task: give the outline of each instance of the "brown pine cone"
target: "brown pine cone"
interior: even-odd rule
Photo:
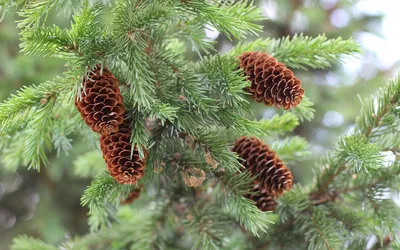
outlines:
[[[236,152],[242,160],[242,164],[246,169],[250,171],[253,176],[258,176],[256,180],[259,182],[261,187],[266,189],[271,194],[275,196],[280,196],[283,192],[292,188],[293,177],[290,171],[278,157],[275,152],[260,140],[254,137],[247,137],[243,136],[236,141],[232,151]]]
[[[280,109],[282,107],[286,110],[297,106],[302,100],[304,93],[304,89],[301,88],[301,81],[295,77],[292,71],[286,67],[283,63],[279,63],[276,59],[264,52],[244,52],[239,56],[240,62],[240,66],[251,83],[250,87],[246,89],[257,102],[262,102],[269,107],[273,105]]]
[[[82,86],[81,96],[80,100],[76,99],[75,104],[82,117],[86,123],[94,132],[98,132],[102,134],[108,134],[118,131],[118,126],[123,123],[123,116],[125,109],[116,78],[113,75],[106,67],[104,67],[101,75],[101,67],[97,66],[90,74],[88,79],[85,76]]]
[[[138,179],[142,178],[144,174],[144,169],[146,164],[147,152],[146,150],[144,159],[140,159],[136,145],[131,157],[132,144],[130,143],[131,133],[131,126],[126,118],[124,122],[120,127],[119,130],[108,135],[103,134],[100,138],[100,146],[109,171],[112,177],[120,184],[136,184]]]
[[[121,202],[120,203],[124,205],[130,204],[140,196],[142,190],[142,186],[137,187],[133,188],[132,192],[130,193],[129,194],[125,199],[121,200]]]
[[[255,204],[260,210],[264,212],[267,211],[274,211],[277,204],[275,200],[273,195],[269,194],[267,190],[266,189],[261,187],[256,181],[251,191],[253,193],[251,194],[245,195],[245,197],[252,200],[256,202],[256,204]]]

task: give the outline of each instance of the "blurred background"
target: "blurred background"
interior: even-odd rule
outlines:
[[[302,80],[306,94],[315,105],[316,112],[314,121],[302,123],[293,133],[309,140],[312,154],[308,159],[292,167],[296,181],[306,183],[312,180],[311,168],[326,151],[331,149],[338,136],[347,133],[352,130],[361,105],[359,98],[364,98],[372,94],[390,78],[395,76],[399,67],[400,51],[400,36],[397,31],[400,20],[399,10],[400,4],[397,0],[263,0],[254,2],[263,8],[263,13],[268,19],[263,23],[265,32],[260,36],[277,38],[298,33],[313,36],[324,33],[331,39],[340,36],[346,39],[352,37],[360,43],[365,52],[358,58],[345,59],[343,65],[336,65],[328,71],[323,70],[295,71],[296,76]],[[73,174],[72,166],[75,159],[86,150],[86,145],[78,140],[68,155],[63,154],[59,156],[55,153],[51,154],[49,167],[41,169],[40,173],[22,168],[16,173],[9,172],[1,165],[4,159],[0,159],[0,249],[7,249],[13,237],[24,233],[40,238],[49,243],[58,243],[77,234],[83,234],[88,231],[86,219],[87,209],[82,207],[79,200],[86,186],[90,184],[90,179],[78,178]],[[0,101],[4,100],[22,86],[42,82],[62,74],[64,68],[63,61],[50,58],[43,59],[19,54],[19,39],[15,21],[19,18],[9,12],[0,24]],[[220,52],[229,51],[233,44],[213,29],[205,29],[207,36],[218,42],[217,47]],[[276,109],[255,104],[257,118],[270,118],[276,113]],[[52,15],[48,21],[67,28],[71,20],[62,16]],[[189,51],[187,56],[195,61],[199,56],[194,52]],[[109,22],[112,15],[106,14],[103,18]]]

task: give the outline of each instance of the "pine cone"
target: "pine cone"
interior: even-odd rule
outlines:
[[[282,107],[286,110],[297,106],[302,100],[304,93],[304,89],[301,88],[301,81],[294,76],[293,72],[282,63],[277,62],[277,60],[266,53],[262,52],[245,52],[239,56],[240,62],[240,66],[243,70],[251,83],[250,87],[246,89],[257,102],[262,102],[269,107],[273,105],[279,108]]]
[[[245,197],[252,200],[256,202],[256,206],[263,212],[268,211],[274,211],[277,204],[275,200],[273,195],[269,194],[267,190],[266,189],[261,187],[256,181],[251,191],[254,194],[251,194],[245,195]]]
[[[264,188],[272,195],[277,196],[281,195],[283,191],[291,189],[293,179],[290,171],[278,157],[275,152],[260,140],[254,137],[241,137],[236,141],[232,151],[236,152],[242,160],[242,165],[251,172],[253,176],[258,175],[257,180],[262,188]]]
[[[144,159],[140,159],[138,151],[136,145],[131,158],[132,143],[130,143],[131,133],[131,128],[126,118],[124,122],[120,127],[119,130],[108,135],[102,135],[100,139],[100,146],[109,171],[111,175],[118,183],[123,184],[136,184],[138,179],[142,178],[144,174],[144,170],[146,163],[145,161],[147,157],[147,151],[145,151],[145,155]]]
[[[118,131],[118,126],[123,123],[123,116],[125,109],[116,78],[113,75],[105,66],[101,75],[101,67],[97,66],[87,78],[85,77],[82,84],[81,99],[79,100],[75,99],[75,104],[82,117],[86,123],[94,132],[98,132],[102,134],[108,134]]]
[[[143,186],[138,186],[140,187],[135,187],[132,191],[125,199],[121,200],[121,202],[120,203],[124,205],[130,204],[140,196]]]

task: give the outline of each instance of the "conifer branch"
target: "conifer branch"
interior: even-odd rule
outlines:
[[[332,63],[337,63],[342,61],[345,57],[357,55],[361,52],[360,46],[352,39],[344,40],[340,37],[335,39],[329,39],[324,35],[320,35],[314,38],[301,35],[295,35],[291,38],[287,37],[276,41],[272,54],[277,60],[282,62],[289,67],[294,68],[299,68],[305,70],[308,68],[320,69],[330,67]]]
[[[219,105],[223,108],[231,107],[236,109],[240,112],[249,110],[249,103],[244,97],[245,93],[243,89],[249,86],[249,82],[244,78],[242,70],[237,70],[238,62],[236,58],[216,55],[208,58],[204,58],[201,62],[200,68],[201,68],[200,74],[202,75],[202,82],[206,83],[212,94],[217,101],[217,105]]]
[[[244,197],[244,195],[250,192],[251,188],[250,188],[252,179],[249,172],[245,172],[238,174],[234,174],[227,172],[227,173],[219,175],[218,176],[222,190],[216,193],[220,193],[223,195],[225,203],[230,212],[233,212],[240,224],[247,230],[251,231],[254,235],[259,236],[259,232],[265,232],[268,228],[268,224],[272,223],[267,217],[266,213],[262,212],[255,206],[253,201]]]
[[[326,237],[324,233],[318,225],[316,221],[314,216],[311,216],[311,219],[320,237],[323,241],[325,246],[328,250],[333,250],[333,248],[331,247],[329,242]]]
[[[36,28],[47,21],[47,18],[50,11],[53,8],[58,4],[58,0],[44,0],[42,1],[33,1],[35,2],[30,1],[26,4],[24,6],[20,11],[19,14],[22,18],[18,23],[17,27],[20,28]]]
[[[391,81],[385,89],[380,89],[376,97],[371,98],[364,102],[361,109],[361,115],[356,120],[357,133],[364,133],[365,136],[370,136],[372,131],[379,126],[380,119],[397,103],[400,98],[400,82],[398,77],[395,80]],[[337,153],[339,158],[337,162],[343,162],[347,163],[355,159],[354,155],[361,155],[365,157],[364,153],[370,154],[371,157],[367,160],[372,160],[370,166],[375,167],[377,163],[382,162],[382,157],[380,154],[380,150],[373,144],[368,144],[367,140],[360,138],[363,142],[364,148],[367,152],[352,154],[356,152],[349,154],[351,148],[343,150],[343,153],[348,154],[351,158],[342,157],[343,155],[338,150]],[[329,178],[319,190],[323,193],[323,190],[327,190],[327,188],[339,174],[347,169],[345,165],[340,165],[340,167],[336,167],[337,163],[333,163],[333,166],[329,166],[334,170],[334,175],[330,174]],[[353,149],[361,150],[363,145],[353,145]],[[354,136],[352,140],[357,139],[353,142],[358,143],[360,137]],[[359,163],[366,164],[365,159],[361,159]]]
[[[57,78],[52,81],[50,81],[37,85],[31,85],[31,86],[22,88],[16,95],[12,95],[8,100],[0,104],[0,125],[3,131],[8,129],[17,128],[27,121],[26,114],[29,118],[32,115],[30,111],[35,107],[41,108],[48,105],[48,102],[57,95],[63,95],[72,88],[75,84],[75,82],[65,79],[61,78]]]
[[[261,130],[267,132],[265,133],[270,133],[283,134],[288,132],[292,132],[299,124],[299,120],[296,115],[290,112],[288,112],[282,115],[276,115],[274,116],[270,119],[265,119],[258,121]]]
[[[13,241],[11,246],[11,250],[57,250],[58,248],[45,243],[43,241],[24,235],[13,239]]]
[[[45,57],[50,56],[48,57],[54,56],[63,57],[74,56],[70,53],[78,50],[74,47],[73,42],[66,30],[62,30],[57,26],[53,26],[52,28],[46,27],[40,27],[33,29],[24,29],[22,33],[22,42],[20,46],[22,47],[21,51],[28,55],[32,55]]]
[[[86,154],[81,155],[73,162],[74,168],[74,174],[83,178],[94,177],[100,173],[105,169],[104,159],[102,158],[101,153],[97,150],[93,150],[95,151],[91,151],[84,153]]]
[[[219,164],[219,167],[233,173],[239,171],[241,165],[238,160],[236,155],[230,150],[229,145],[225,140],[221,139],[215,139],[216,132],[211,132],[207,134],[205,133],[200,133],[196,131],[189,133],[184,132],[180,132],[179,137],[186,140],[186,141],[193,145],[199,144],[204,150],[207,153]]]
[[[396,106],[400,98],[400,76],[398,76],[389,82],[388,86],[380,89],[375,97],[368,98],[366,101],[362,102],[361,112],[360,116],[356,120],[356,130],[360,133],[364,133],[369,138],[374,131],[374,129],[378,127],[381,120],[392,108]]]
[[[292,113],[301,121],[299,122],[310,121],[314,119],[314,117],[315,110],[312,106],[314,105],[311,101],[307,96],[304,96],[302,101],[297,107],[293,108],[289,111],[285,111],[285,113],[291,112]]]
[[[289,137],[283,140],[277,141],[276,141],[271,145],[271,149],[273,149],[285,163],[296,161],[299,161],[309,156],[311,152],[307,151],[308,145],[307,141],[304,138],[295,136],[297,137]]]
[[[23,153],[24,160],[24,164],[31,168],[38,170],[40,169],[41,164],[47,165],[48,161],[45,150],[46,148],[51,149],[51,135],[50,131],[52,128],[52,110],[53,106],[51,102],[46,104],[34,112],[36,113],[32,120],[27,124],[27,129],[24,131],[26,140],[25,149]]]
[[[130,249],[133,250],[150,250],[155,248],[158,240],[158,233],[166,219],[166,215],[171,204],[171,200],[167,199],[156,202],[152,204],[154,206],[150,210],[150,212],[147,219],[144,223],[144,225],[141,231],[136,233],[138,234],[136,240],[133,244]]]
[[[187,235],[194,235],[197,239],[192,248],[193,249],[220,249],[223,247],[224,239],[227,229],[227,225],[229,222],[228,217],[222,214],[222,216],[216,207],[212,206],[207,206],[203,208],[194,207],[190,212],[188,216],[185,226],[189,229]]]
[[[352,40],[330,39],[323,35],[313,38],[301,34],[280,39],[262,39],[237,45],[229,54],[206,56],[198,63],[191,63],[184,58],[185,44],[181,40],[188,39],[196,51],[207,53],[212,50],[213,42],[205,37],[204,28],[214,27],[230,39],[243,39],[260,31],[261,10],[248,1],[157,0],[153,1],[117,0],[112,12],[114,19],[109,30],[99,19],[105,5],[111,4],[108,0],[85,1],[81,3],[75,0],[61,1],[55,0],[33,1],[18,0],[15,4],[21,6],[19,26],[21,30],[23,52],[30,55],[60,57],[71,66],[65,77],[25,88],[0,106],[1,147],[7,167],[14,170],[22,163],[36,169],[47,162],[46,151],[55,149],[58,155],[71,149],[70,135],[81,128],[82,121],[77,122],[70,105],[75,98],[81,98],[82,81],[95,65],[107,66],[121,83],[120,89],[131,124],[131,143],[137,146],[141,157],[145,147],[149,154],[146,166],[146,176],[139,181],[158,194],[150,209],[137,205],[120,207],[121,199],[131,192],[134,186],[119,184],[104,171],[104,162],[100,155],[90,151],[76,160],[74,169],[78,176],[95,178],[82,197],[81,204],[89,207],[89,223],[91,231],[97,231],[86,236],[65,242],[61,248],[69,249],[112,248],[117,243],[117,247],[134,249],[175,248],[180,244],[193,244],[193,248],[218,249],[237,245],[227,238],[224,226],[235,218],[240,226],[257,236],[266,232],[270,223],[269,215],[260,211],[252,200],[246,198],[252,188],[254,180],[248,172],[239,172],[242,168],[238,157],[231,149],[231,141],[241,135],[275,138],[293,130],[301,122],[313,119],[315,111],[312,102],[305,96],[300,105],[269,120],[253,121],[245,116],[251,109],[244,90],[250,85],[239,68],[237,56],[245,51],[265,51],[290,68],[299,69],[323,69],[359,53],[361,48]],[[354,134],[341,138],[332,153],[320,164],[324,167],[316,176],[316,184],[305,187],[298,185],[278,199],[276,213],[280,218],[274,232],[263,235],[260,244],[272,248],[279,245],[298,243],[296,247],[308,245],[309,249],[338,249],[347,246],[366,246],[365,233],[360,229],[368,229],[380,239],[399,232],[398,207],[384,195],[388,191],[398,190],[399,159],[389,163],[381,151],[390,150],[398,157],[400,140],[396,138],[400,121],[398,106],[400,95],[400,79],[396,79],[376,96],[363,103]],[[285,162],[293,162],[307,157],[307,142],[298,136],[274,141],[271,146]],[[69,5],[66,11],[75,13],[70,29],[47,25],[48,11]],[[25,237],[14,240],[15,249],[54,249],[40,241]],[[182,172],[195,168],[202,173],[197,190],[183,180]],[[0,4],[12,5],[12,1],[0,0]],[[188,229],[187,235],[179,232],[183,226]],[[89,143],[98,142],[98,137],[92,136]],[[360,216],[360,205],[366,218]],[[89,134],[82,128],[81,135]],[[211,189],[215,196],[208,195]]]
[[[187,9],[197,16],[200,20],[213,26],[218,30],[226,35],[230,40],[232,36],[238,39],[243,39],[250,35],[255,35],[262,30],[262,26],[253,23],[263,20],[262,14],[259,8],[254,7],[246,0],[219,6],[214,5],[210,2],[206,2],[197,0],[182,1],[182,7]]]
[[[359,188],[366,190],[367,195],[360,200],[367,200],[370,204],[375,215],[380,217],[381,209],[386,213],[396,211],[391,206],[390,202],[381,199],[384,188],[391,187],[392,177],[399,167],[388,168],[376,173],[374,177],[366,178],[361,174],[372,171],[383,162],[381,151],[375,144],[369,141],[374,139],[371,135],[383,124],[379,122],[390,110],[396,107],[399,96],[396,90],[398,86],[398,79],[384,90],[381,90],[378,96],[371,101],[363,104],[361,116],[357,121],[364,134],[360,134],[357,130],[355,134],[341,140],[335,149],[335,153],[328,158],[323,164],[326,166],[320,175],[317,175],[317,185],[315,189],[312,189],[307,198],[313,206],[313,211],[318,206],[331,206],[335,204],[340,205],[336,201],[340,200],[349,192],[355,192]],[[332,230],[327,229],[327,231],[321,230],[320,226],[333,226],[336,220],[358,223],[356,217],[352,216],[354,220],[347,219],[340,217],[349,213],[343,212],[342,215],[338,214],[330,214],[335,219],[330,222],[328,217],[315,220],[308,234],[312,235],[313,232],[317,232],[323,240],[322,243],[328,248],[337,249],[331,245],[333,244],[343,245],[338,234],[335,238],[328,236]],[[284,223],[288,217],[293,216],[297,217],[310,212],[310,207],[308,206],[303,210],[297,210],[293,208],[286,210],[284,205],[290,201],[285,200],[292,196],[290,192],[282,197],[283,204],[278,207]],[[341,177],[343,173],[347,173],[350,171],[362,171],[356,181],[350,181],[348,177],[343,180],[348,183],[356,182],[360,178],[360,184],[345,189],[335,188],[342,183]],[[386,216],[385,218],[379,217],[382,222],[379,230],[386,231],[384,232],[395,230],[395,222]],[[309,247],[312,249],[319,249],[321,242],[316,242],[310,237]],[[345,231],[353,230],[350,227],[357,224],[348,224],[349,226]],[[371,119],[369,114],[379,114]],[[332,212],[340,212],[339,207],[337,207]],[[362,228],[367,225],[359,225],[355,227]],[[317,212],[316,216],[322,216],[321,212]],[[338,232],[342,232],[342,229],[334,229]],[[323,221],[323,224],[318,224],[319,221]],[[398,164],[394,162],[394,167]],[[337,238],[337,242],[333,239]]]
[[[128,185],[121,185],[116,182],[108,173],[102,172],[104,173],[99,174],[91,184],[85,191],[81,199],[81,204],[84,206],[88,206],[90,218],[89,219],[89,223],[91,231],[96,231],[100,228],[110,225],[110,216],[112,219],[114,209],[119,206],[120,200],[122,197],[126,197],[126,195],[130,192],[132,187]]]
[[[230,53],[237,56],[246,51],[260,51],[269,53],[279,61],[283,63],[290,68],[306,70],[310,68],[315,69],[321,69],[329,67],[334,63],[341,62],[346,57],[355,56],[361,52],[360,46],[352,39],[344,40],[340,37],[335,39],[329,39],[324,35],[320,35],[314,38],[297,34],[292,37],[287,37],[280,39],[267,39],[265,40],[259,39],[249,43],[238,44]]]
[[[307,194],[303,187],[298,184],[296,184],[290,192],[286,192],[279,200],[279,205],[277,209],[281,217],[281,221],[287,223],[285,224],[291,223],[290,220],[295,213],[302,213],[307,210],[311,207],[311,203]]]
[[[358,136],[356,135],[343,138],[344,139],[339,140],[338,144],[335,149],[335,153],[334,157],[340,162],[345,162],[347,167],[350,167],[353,172],[357,173],[359,172],[370,173],[370,171],[376,170],[382,167],[383,157],[379,148],[374,144],[368,142],[364,136]]]

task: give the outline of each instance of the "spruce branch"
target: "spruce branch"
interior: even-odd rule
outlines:
[[[73,45],[73,41],[66,30],[62,30],[57,26],[54,25],[53,27],[40,27],[33,29],[25,28],[22,33],[21,45],[21,52],[30,55],[45,57],[51,57],[53,56],[64,57],[74,56],[70,52],[74,50]]]
[[[314,105],[311,101],[307,96],[303,96],[302,102],[296,107],[289,110],[290,111],[285,111],[285,113],[291,112],[292,113],[301,121],[299,122],[310,121],[314,119],[314,117],[315,110],[312,106]]]
[[[183,139],[189,148],[200,147],[204,153],[209,155],[218,165],[219,168],[224,169],[228,171],[233,173],[239,171],[241,165],[238,160],[237,155],[233,153],[230,149],[230,144],[225,140],[216,136],[219,133],[216,131],[208,132],[200,132],[196,130],[195,131],[185,132],[180,131],[173,127],[169,130],[165,130],[169,128],[168,127],[164,127],[160,132],[163,133],[166,131],[171,131],[167,134]],[[153,138],[158,136],[153,136]]]
[[[39,85],[27,87],[0,106],[1,147],[5,154],[3,158],[9,168],[16,169],[21,162],[37,168],[47,162],[45,151],[54,148],[58,153],[69,150],[71,146],[69,136],[81,124],[75,124],[68,108],[81,89],[82,79],[94,65],[107,65],[126,86],[121,87],[132,128],[131,142],[141,150],[145,147],[150,152],[144,182],[162,198],[152,203],[152,207],[119,209],[120,200],[134,187],[119,185],[106,172],[98,175],[82,196],[81,204],[89,207],[89,223],[92,231],[101,230],[63,245],[65,249],[108,248],[155,249],[177,248],[180,242],[168,244],[163,231],[168,231],[168,238],[181,240],[182,213],[188,212],[184,226],[189,229],[185,243],[194,241],[193,248],[218,249],[226,247],[225,226],[228,222],[227,213],[214,206],[199,202],[189,210],[182,209],[182,200],[194,203],[202,189],[182,188],[183,183],[178,172],[193,167],[205,172],[203,178],[218,178],[207,187],[217,195],[213,202],[224,204],[229,215],[236,216],[237,223],[257,236],[266,231],[270,223],[268,215],[258,210],[253,201],[244,197],[250,192],[253,180],[247,172],[238,173],[241,166],[237,156],[231,151],[229,135],[221,136],[222,129],[235,135],[263,136],[267,133],[274,136],[290,132],[301,122],[312,119],[315,111],[308,97],[296,108],[267,120],[257,122],[246,119],[243,115],[251,109],[243,90],[249,85],[237,63],[237,55],[245,51],[266,51],[291,68],[306,69],[322,69],[360,52],[359,46],[352,40],[329,39],[323,35],[313,38],[301,35],[279,39],[260,39],[253,42],[240,44],[226,55],[207,56],[199,63],[189,63],[183,55],[185,48],[178,38],[189,39],[197,51],[207,52],[212,50],[212,42],[205,37],[203,28],[212,26],[230,38],[243,39],[260,31],[261,11],[248,1],[159,0],[155,1],[118,0],[112,12],[115,18],[109,31],[98,19],[105,4],[109,4],[109,0],[96,0],[79,3],[75,0],[62,0],[26,1],[18,0],[17,4],[23,5],[20,14],[22,18],[18,25],[21,29],[23,52],[31,55],[63,57],[71,66],[65,77]],[[384,196],[388,190],[398,190],[399,159],[385,167],[384,150],[391,150],[398,158],[400,141],[394,137],[398,136],[400,84],[397,78],[390,86],[363,104],[361,115],[357,122],[355,134],[339,139],[334,151],[323,163],[315,185],[304,188],[298,185],[279,199],[277,211],[282,221],[264,246],[275,246],[273,237],[282,234],[282,239],[291,233],[301,247],[308,244],[309,249],[336,249],[346,246],[367,246],[365,239],[359,239],[358,228],[373,228],[371,232],[381,240],[399,231],[398,208]],[[286,161],[294,161],[307,155],[307,142],[302,138],[294,137],[275,141],[271,147]],[[45,25],[50,9],[75,2],[80,14],[74,15],[70,30]],[[92,151],[75,160],[75,172],[81,176],[92,177],[105,165],[100,156]],[[25,237],[16,240],[16,249],[47,248],[41,242]],[[362,205],[366,212],[366,225],[362,225],[358,208]],[[127,223],[113,223],[113,230],[106,228],[113,220]],[[151,178],[158,172],[161,178]]]
[[[249,103],[244,97],[246,94],[243,89],[249,86],[249,83],[243,75],[243,71],[238,69],[238,62],[236,58],[232,57],[215,55],[217,56],[205,58],[201,61],[200,68],[200,73],[202,76],[202,82],[206,83],[212,94],[217,101],[217,105],[219,105],[223,108],[231,107],[237,109],[239,113],[243,110],[249,111]]]
[[[178,118],[177,114],[179,110],[179,107],[175,107],[165,103],[158,102],[153,105],[152,110],[149,110],[148,113],[148,117],[151,118],[159,120],[163,123],[168,120],[174,120]]]
[[[308,68],[320,69],[330,67],[331,64],[341,62],[345,57],[354,56],[360,53],[361,51],[359,44],[352,39],[344,40],[340,37],[333,39],[329,39],[324,35],[320,35],[314,38],[301,34],[291,37],[287,37],[282,39],[276,40],[272,55],[280,61],[292,68],[299,68],[305,70]]]
[[[344,228],[340,225],[333,219],[328,217],[325,212],[318,208],[314,208],[311,215],[311,221],[306,221],[307,232],[305,233],[306,239],[309,243],[308,249],[315,249],[315,250],[324,248],[331,250],[337,249],[343,246],[346,239],[344,233]],[[297,221],[301,223],[301,219]],[[302,218],[303,220],[306,218]]]
[[[22,29],[29,28],[36,28],[46,23],[48,15],[51,9],[55,7],[58,4],[58,0],[44,0],[42,1],[29,1],[29,3],[25,4],[24,7],[20,10],[19,14],[22,19],[19,21],[17,27]]]
[[[303,160],[304,159],[308,157],[311,153],[307,150],[308,148],[308,143],[305,139],[301,137],[296,136],[294,137],[288,137],[283,140],[277,141],[276,141],[271,145],[271,149],[273,149],[285,163]]]
[[[175,52],[169,50],[156,53],[153,54],[154,59],[154,63],[163,64],[169,69],[173,82],[171,82],[171,87],[174,86],[174,91],[179,90],[177,94],[186,105],[183,106],[184,109],[189,109],[189,111],[194,111],[207,113],[217,110],[216,101],[207,95],[208,89],[201,80],[202,80],[193,69],[188,67],[187,63],[180,55]],[[161,78],[161,71],[158,75],[159,80],[170,81],[167,79]],[[172,101],[168,97],[168,101],[172,103]],[[176,100],[176,96],[172,97]]]
[[[84,194],[81,199],[81,204],[84,206],[88,206],[89,210],[89,223],[91,231],[95,231],[106,226],[110,225],[110,218],[113,218],[112,210],[119,206],[120,200],[122,197],[126,197],[126,195],[130,192],[132,187],[129,185],[121,185],[116,182],[108,173],[104,172],[96,176],[96,177],[89,187],[85,190]]]
[[[45,243],[43,241],[24,235],[23,235],[15,238],[14,238],[10,249],[13,250],[57,250],[58,248]]]
[[[118,1],[114,10],[115,20],[114,18],[113,41],[114,47],[112,53],[123,61],[124,65],[124,77],[131,86],[131,91],[132,99],[136,101],[140,108],[150,109],[153,103],[154,89],[154,73],[150,69],[148,57],[151,50],[151,40],[150,35],[146,28],[150,28],[160,22],[168,21],[172,16],[173,12],[170,7],[163,4],[155,3],[146,4],[130,0],[132,1]]]
[[[1,22],[3,18],[7,11],[11,10],[10,9],[19,7],[26,3],[26,0],[0,0],[0,20]]]
[[[193,250],[198,249],[221,249],[225,241],[226,227],[229,222],[228,217],[220,213],[217,207],[210,205],[205,205],[204,209],[203,207],[196,206],[190,211],[184,224],[188,229],[187,235],[194,235],[197,239],[194,244],[192,248]]]
[[[67,137],[73,133],[76,126],[73,119],[66,121],[63,119],[55,119],[52,124],[53,126],[51,138],[53,147],[56,150],[58,158],[61,154],[61,152],[64,152],[67,156],[69,151],[73,149],[72,143],[73,139]]]
[[[150,250],[155,248],[157,244],[157,241],[159,241],[158,234],[159,231],[166,219],[166,216],[169,210],[171,203],[171,199],[163,199],[165,200],[160,200],[153,203],[151,207],[146,221],[145,221],[141,231],[136,233],[138,234],[136,240],[133,244],[130,249],[133,250]]]
[[[344,58],[358,55],[361,51],[360,46],[352,39],[344,40],[340,37],[335,39],[329,39],[324,35],[320,35],[314,38],[301,34],[297,34],[291,37],[287,37],[280,39],[259,39],[252,42],[239,44],[229,53],[236,56],[237,56],[246,51],[259,51],[269,53],[279,61],[285,64],[290,68],[307,70],[308,68],[317,69],[321,69],[329,67],[334,63],[342,62]]]
[[[336,180],[334,179],[347,169],[345,163],[353,164],[356,169],[361,170],[366,166],[374,168],[382,162],[382,156],[378,147],[374,144],[369,143],[366,138],[370,138],[373,133],[380,126],[380,121],[397,103],[400,97],[400,84],[398,76],[397,78],[389,82],[389,85],[384,89],[379,90],[377,95],[368,99],[362,103],[361,114],[356,120],[356,134],[349,139],[350,144],[348,148],[344,141],[338,144],[343,146],[339,147],[335,154],[338,157],[337,162],[331,161],[322,173],[317,179],[317,183],[325,183],[322,185],[317,184],[318,187],[316,193],[322,194],[327,191],[330,184]],[[361,158],[357,159],[357,155],[362,156]],[[365,159],[366,155],[371,158]],[[342,147],[347,147],[346,149]]]
[[[105,169],[104,159],[103,159],[99,150],[93,150],[95,151],[91,151],[84,153],[86,154],[81,155],[73,162],[74,170],[74,174],[83,178],[94,177],[100,173]]]
[[[231,129],[237,133],[237,135],[248,135],[248,136],[252,135],[261,137],[264,133],[257,122],[248,120],[239,114],[235,114],[232,109],[221,109],[215,114],[210,113],[209,116],[211,118],[208,124],[211,124],[212,120],[216,126],[220,126]]]
[[[204,26],[202,21],[194,18],[195,19],[189,20],[184,24],[186,25],[179,25],[177,30],[177,37],[182,38],[189,40],[192,45],[192,49],[196,51],[200,56],[202,51],[203,52],[207,54],[211,52],[215,51],[214,45],[216,42],[212,40],[207,37],[204,31]]]
[[[323,168],[321,168],[321,174],[317,176],[316,191],[313,193],[323,196],[328,191],[330,186],[335,180],[335,178],[339,176],[342,172],[346,170],[346,166],[344,165],[339,165],[339,166],[332,162],[328,160]],[[314,196],[312,192],[311,197]]]
[[[91,36],[93,36],[93,32],[95,31],[96,38],[98,35],[104,35],[104,33],[99,32],[100,30],[104,32],[104,26],[99,22],[97,18],[103,13],[103,5],[98,3],[98,4],[91,5],[87,0],[82,3],[82,8],[81,13],[73,15],[73,21],[71,25],[71,29],[69,30],[69,34],[72,39],[76,41],[87,39]]]
[[[290,192],[285,192],[283,196],[278,200],[279,206],[278,204],[277,210],[281,217],[281,221],[284,222],[289,222],[289,221],[295,214],[296,213],[303,213],[301,212],[308,210],[311,205],[311,203],[306,193],[306,190],[300,185],[296,184],[294,186]]]
[[[388,85],[384,88],[380,88],[376,96],[372,96],[362,103],[361,112],[360,116],[356,120],[356,131],[364,134],[368,137],[374,133],[376,128],[379,127],[381,119],[394,107],[396,107],[397,103],[400,98],[400,76],[398,75],[395,79],[391,80]]]
[[[282,115],[276,115],[274,116],[270,119],[265,119],[258,121],[261,130],[266,132],[264,133],[279,134],[283,134],[288,132],[292,132],[299,124],[299,120],[296,115],[290,112],[287,112]]]
[[[338,143],[335,149],[335,153],[334,157],[340,162],[345,162],[347,167],[350,167],[353,172],[356,173],[362,172],[365,173],[369,173],[382,167],[382,163],[384,160],[380,150],[375,144],[368,142],[367,137],[356,135],[345,137],[338,141]]]
[[[75,0],[64,0],[58,4],[57,9],[60,13],[61,11],[63,15],[67,17],[80,12],[82,11],[82,9],[89,5],[89,7],[92,7],[98,4],[98,5],[110,7],[114,5],[114,1],[112,0],[91,0],[87,1]]]
[[[26,140],[25,145],[25,149],[23,153],[24,160],[24,164],[33,169],[40,170],[41,164],[47,165],[48,161],[45,149],[51,149],[52,147],[51,141],[52,119],[53,100],[42,107],[34,111],[35,113],[32,119],[28,122],[26,131],[24,131]]]
[[[355,211],[353,207],[348,206],[344,206],[336,204],[329,204],[328,206],[329,212],[328,216],[331,216],[343,224],[347,232],[348,236],[354,239],[362,237],[367,232],[368,222],[366,221],[364,216],[357,211]]]
[[[230,145],[225,140],[221,139],[216,139],[217,132],[201,133],[196,132],[192,134],[194,139],[193,143],[198,143],[206,152],[210,154],[213,159],[219,164],[219,167],[231,172],[235,172],[239,170],[241,166],[238,160],[236,155],[230,150]],[[190,140],[190,135],[188,139]],[[187,138],[187,136],[184,137]]]
[[[4,165],[4,168],[9,171],[12,172],[16,171],[23,163],[23,161],[22,156],[25,149],[25,138],[20,134],[23,132],[18,132],[13,135],[15,135],[17,139],[14,139],[10,141],[11,137],[12,136],[3,136],[2,141],[0,144],[2,152],[2,157],[1,161]]]
[[[62,29],[57,26],[53,25],[53,27],[40,26],[33,28],[26,26],[21,26],[22,43],[21,44],[22,52],[32,55],[39,56],[55,56],[69,60],[75,59],[85,61],[83,68],[87,67],[89,62],[96,58],[98,64],[99,57],[105,57],[104,47],[109,47],[111,42],[104,26],[98,22],[97,18],[102,12],[101,5],[89,6],[88,2],[84,2],[82,6],[82,10],[80,14],[73,16],[73,21],[70,29]]]
[[[56,79],[37,85],[32,85],[28,87],[23,87],[16,95],[12,95],[8,100],[0,104],[0,125],[2,130],[6,131],[13,128],[18,128],[32,116],[31,110],[36,107],[40,108],[48,105],[49,101],[56,96],[66,94],[66,92],[70,92],[70,89],[74,87],[75,82],[64,78],[56,78]]]
[[[251,185],[252,179],[249,172],[243,172],[239,174],[235,174],[227,172],[224,174],[218,174],[219,182],[221,187],[221,191],[216,193],[223,194],[224,202],[229,211],[234,213],[241,226],[242,226],[247,230],[251,231],[255,236],[259,236],[260,232],[265,232],[268,228],[268,224],[272,223],[267,217],[267,213],[262,212],[255,206],[253,201],[244,197],[244,195],[249,193],[251,189]]]
[[[273,46],[276,40],[268,38],[266,39],[259,38],[255,40],[250,42],[239,42],[232,50],[228,52],[228,55],[236,57],[240,56],[243,52],[258,51],[263,52],[272,53]]]
[[[165,197],[161,198],[159,197],[145,209],[136,209],[125,206],[116,213],[116,218],[119,222],[112,223],[112,227],[107,228],[78,237],[63,244],[62,249],[70,250],[79,249],[102,249],[106,250],[116,246],[122,249],[137,249],[150,250],[162,246],[163,235],[160,229],[167,218],[171,203],[171,201]],[[134,227],[131,225],[137,225]]]
[[[219,31],[225,34],[230,39],[233,37],[239,39],[243,39],[250,35],[255,35],[262,30],[262,26],[254,23],[264,19],[260,10],[260,9],[253,6],[247,0],[229,3],[219,6],[218,7],[215,3],[196,0],[182,1],[182,7],[188,10],[198,17],[197,18],[214,27]]]

